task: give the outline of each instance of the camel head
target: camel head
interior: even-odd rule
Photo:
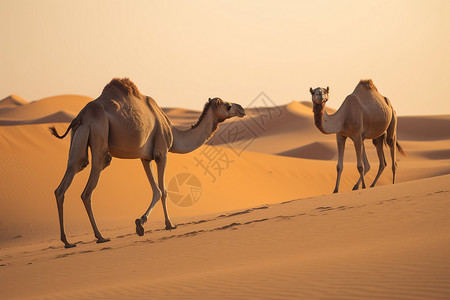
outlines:
[[[328,101],[329,87],[325,88],[321,88],[319,87],[315,89],[310,88],[310,92],[312,96],[312,99],[313,103],[318,104],[323,104],[327,102]]]
[[[240,118],[244,117],[246,114],[244,108],[240,105],[235,103],[231,103],[223,100],[219,98],[215,98],[211,99],[211,97],[208,101],[213,109],[213,111],[218,120],[221,122],[225,120],[236,116]]]

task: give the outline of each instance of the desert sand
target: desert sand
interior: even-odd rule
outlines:
[[[93,197],[93,209],[100,230],[111,242],[97,245],[80,196],[89,175],[88,168],[77,175],[67,193],[64,206],[66,231],[69,241],[78,243],[76,248],[66,249],[60,240],[56,203],[53,192],[62,178],[66,166],[70,139],[59,140],[49,135],[48,126],[54,124],[59,132],[64,132],[70,121],[91,98],[77,95],[62,95],[29,102],[14,94],[0,101],[0,294],[2,299],[72,299],[189,298],[276,299],[280,298],[329,299],[449,299],[450,292],[450,116],[399,116],[398,138],[408,157],[399,157],[397,183],[392,185],[391,160],[385,148],[388,165],[375,188],[350,191],[358,176],[352,143],[347,143],[340,192],[333,195],[336,172],[337,152],[335,136],[321,134],[314,125],[311,101],[293,101],[284,105],[265,107],[263,101],[251,104],[244,119],[226,121],[206,145],[189,154],[169,154],[166,176],[169,194],[169,215],[178,228],[170,231],[164,230],[164,217],[159,203],[151,213],[144,237],[136,236],[134,220],[143,214],[151,201],[150,187],[140,161],[114,159],[104,171]],[[163,108],[175,125],[187,128],[198,119],[200,112],[181,108]],[[365,179],[370,185],[378,170],[378,159],[371,141],[365,141],[371,168]],[[164,101],[156,99],[161,107]]]

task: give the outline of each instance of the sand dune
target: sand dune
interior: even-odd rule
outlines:
[[[0,101],[0,109],[9,108],[15,108],[15,107],[27,104],[29,103],[24,99],[17,95],[12,94],[5,98],[1,100]]]
[[[89,175],[89,167],[77,175],[66,195],[65,206],[66,232],[70,241],[78,243],[76,249],[64,249],[60,241],[56,205],[53,192],[62,178],[66,165],[70,139],[58,140],[49,134],[47,127],[53,123],[60,132],[66,129],[70,121],[91,98],[69,95],[46,98],[29,103],[15,95],[0,101],[0,180],[0,291],[6,299],[106,298],[127,299],[131,297],[174,298],[224,298],[318,298],[446,299],[450,294],[450,271],[448,228],[449,224],[450,156],[449,115],[435,116],[399,117],[399,139],[408,156],[398,158],[398,183],[392,185],[389,151],[385,151],[388,165],[375,188],[349,192],[358,178],[352,142],[347,142],[340,194],[332,195],[336,173],[336,148],[334,135],[323,135],[314,127],[310,102],[293,102],[279,107],[252,107],[247,109],[248,117],[223,123],[208,144],[189,154],[169,154],[166,176],[169,195],[169,214],[179,228],[172,231],[163,230],[164,220],[161,205],[156,205],[142,238],[134,233],[134,219],[141,216],[148,206],[151,198],[150,186],[139,161],[114,159],[104,171],[92,198],[98,228],[113,241],[101,245],[95,244],[93,234],[80,197]],[[178,127],[187,128],[197,121],[201,111],[165,107],[164,111]],[[376,175],[378,164],[375,148],[366,140],[366,149],[372,166],[365,179],[370,184]]]
[[[45,117],[61,111],[69,112],[69,114],[76,115],[92,98],[84,96],[74,95],[65,95],[59,96],[50,97],[35,101],[26,104],[20,105],[11,110],[4,112],[0,111],[0,119],[5,120],[13,120],[18,121],[33,120]]]
[[[278,134],[295,133],[310,133],[315,134],[313,121],[311,120],[312,110],[305,104],[297,102],[291,102],[290,104],[282,106],[272,107],[251,108],[246,110],[248,117],[240,120],[234,120],[229,123],[236,123],[239,127],[239,131],[245,131],[246,134],[241,137],[241,139],[248,139],[270,137]],[[231,142],[225,138],[226,135],[220,133],[228,130],[227,126],[222,126],[216,135],[211,139],[211,144],[221,144]]]
[[[28,120],[18,120],[0,119],[0,126],[8,126],[23,125],[38,124],[61,123],[69,123],[74,119],[76,115],[74,115],[68,112],[64,111],[59,111],[57,112],[40,118]]]
[[[336,157],[337,153],[336,147],[332,147],[332,146],[326,143],[315,142],[304,146],[300,147],[279,153],[277,154],[279,155],[292,157],[303,158],[313,159],[330,160]]]
[[[11,95],[1,100],[0,101],[0,115],[7,115],[9,111],[10,112],[12,111],[19,106],[27,104],[28,102],[24,99],[19,96],[15,95]]]
[[[399,138],[404,140],[425,141],[450,139],[450,115],[443,115],[442,116],[422,117],[399,117],[399,123],[398,130]]]

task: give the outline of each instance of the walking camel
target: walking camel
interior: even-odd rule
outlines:
[[[359,188],[360,183],[362,183],[362,189],[366,187],[364,179],[364,175],[369,171],[370,167],[367,157],[364,144],[364,139],[372,139],[377,151],[379,162],[379,167],[378,172],[371,186],[375,185],[387,164],[385,160],[383,149],[383,144],[387,144],[390,148],[392,161],[393,183],[395,183],[396,171],[397,166],[396,159],[396,148],[403,156],[405,153],[397,140],[397,119],[396,114],[389,100],[380,94],[371,80],[361,80],[354,90],[352,94],[348,95],[338,110],[333,115],[328,115],[325,109],[325,104],[328,100],[329,86],[325,89],[319,87],[315,89],[309,88],[312,95],[314,117],[315,125],[322,133],[327,134],[336,133],[338,152],[337,175],[336,183],[334,193],[338,192],[341,174],[343,169],[343,159],[346,139],[349,138],[353,141],[355,147],[357,160],[357,168],[360,175],[358,180],[352,189],[355,190]]]
[[[198,120],[189,130],[181,130],[172,125],[169,119],[152,98],[141,94],[135,84],[127,78],[123,79],[116,78],[107,84],[98,98],[88,103],[72,121],[67,130],[61,137],[53,126],[49,128],[52,134],[58,138],[62,139],[72,130],[70,147],[67,168],[60,184],[55,191],[59,217],[61,238],[67,249],[77,245],[68,242],[64,231],[63,212],[64,196],[75,175],[88,165],[88,146],[91,150],[92,164],[89,178],[81,197],[90,220],[98,244],[110,240],[103,237],[97,227],[93,214],[91,204],[91,195],[97,184],[102,170],[109,165],[112,157],[127,159],[140,159],[145,171],[153,192],[152,200],[148,208],[141,218],[135,221],[137,234],[141,236],[145,233],[143,226],[156,203],[161,199],[165,218],[166,229],[172,229],[177,228],[171,222],[168,214],[166,202],[167,192],[165,187],[164,176],[168,152],[179,153],[188,153],[202,146],[213,134],[220,123],[234,116],[241,117],[245,116],[245,112],[241,105],[224,101],[219,98],[208,99]],[[156,161],[158,178],[157,183],[151,164],[152,159]]]

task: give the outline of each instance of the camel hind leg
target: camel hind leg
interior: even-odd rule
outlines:
[[[158,171],[158,181],[160,190],[162,194],[161,196],[161,200],[165,219],[165,229],[168,230],[175,229],[177,228],[176,224],[175,227],[170,220],[167,208],[167,201],[166,203],[167,195],[167,191],[165,187],[165,171],[167,159],[167,151],[163,153],[162,153],[156,158],[156,162]]]
[[[158,201],[161,199],[164,214],[165,218],[165,229],[168,230],[178,228],[174,226],[170,220],[168,213],[166,200],[167,196],[167,191],[165,187],[165,181],[164,177],[167,158],[167,152],[163,153],[159,153],[155,155],[155,161],[157,166],[158,176],[158,184],[155,180],[152,167],[150,161],[142,159],[141,161],[152,189],[153,193],[151,204],[147,210],[141,218],[135,220],[136,232],[139,236],[143,236],[145,232],[143,226],[147,221],[149,215]]]
[[[391,156],[392,162],[393,184],[395,183],[396,175],[397,164],[396,157],[396,153],[397,139],[396,135],[397,131],[397,118],[394,110],[393,112],[393,116],[390,124],[387,130],[386,135],[386,140],[388,147],[389,145]]]
[[[142,216],[140,219],[136,219],[135,222],[136,228],[136,232],[139,236],[143,236],[145,232],[143,226],[147,221],[150,213],[159,200],[161,196],[161,192],[155,180],[152,167],[150,161],[148,160],[141,159],[142,164],[146,173],[147,177],[152,189],[153,193],[152,200],[150,205],[146,211]]]
[[[396,156],[396,138],[394,135],[394,137],[387,141],[388,145],[390,148],[391,157],[392,161],[392,169],[393,179],[392,183],[395,184],[396,174],[397,165]]]
[[[98,183],[102,170],[109,165],[112,158],[108,150],[108,121],[104,112],[102,114],[98,113],[95,116],[95,123],[90,124],[90,128],[89,145],[91,150],[92,162],[90,175],[86,186],[81,196],[96,238],[98,243],[106,242],[110,240],[103,238],[96,224],[92,209],[92,193]]]
[[[358,182],[361,181],[362,185],[362,188],[365,189],[366,187],[364,177],[364,154],[365,156],[364,141],[362,135],[358,135],[357,137],[353,139],[354,144],[356,153],[357,161],[357,169],[360,175],[360,180],[356,183],[360,183]],[[353,187],[353,191],[359,188],[359,184]]]
[[[374,187],[385,168],[387,164],[385,159],[383,146],[385,139],[385,134],[383,134],[383,135],[375,139],[373,139],[373,143],[376,147],[377,153],[379,160],[379,168],[376,176],[372,184],[371,183],[371,187]]]
[[[364,141],[363,139],[362,144],[362,149],[364,169],[364,176],[367,174],[370,169],[370,164],[368,160],[365,148]],[[358,189],[361,182],[361,177],[360,177],[357,182],[353,188],[353,190],[357,190]]]
[[[66,191],[70,186],[75,175],[77,173],[84,169],[88,163],[87,149],[87,145],[89,137],[89,128],[85,126],[80,126],[72,135],[71,143],[67,167],[63,179],[57,188],[54,193],[56,198],[59,218],[61,239],[66,248],[69,248],[77,246],[68,242],[66,236],[64,228],[63,205]]]

